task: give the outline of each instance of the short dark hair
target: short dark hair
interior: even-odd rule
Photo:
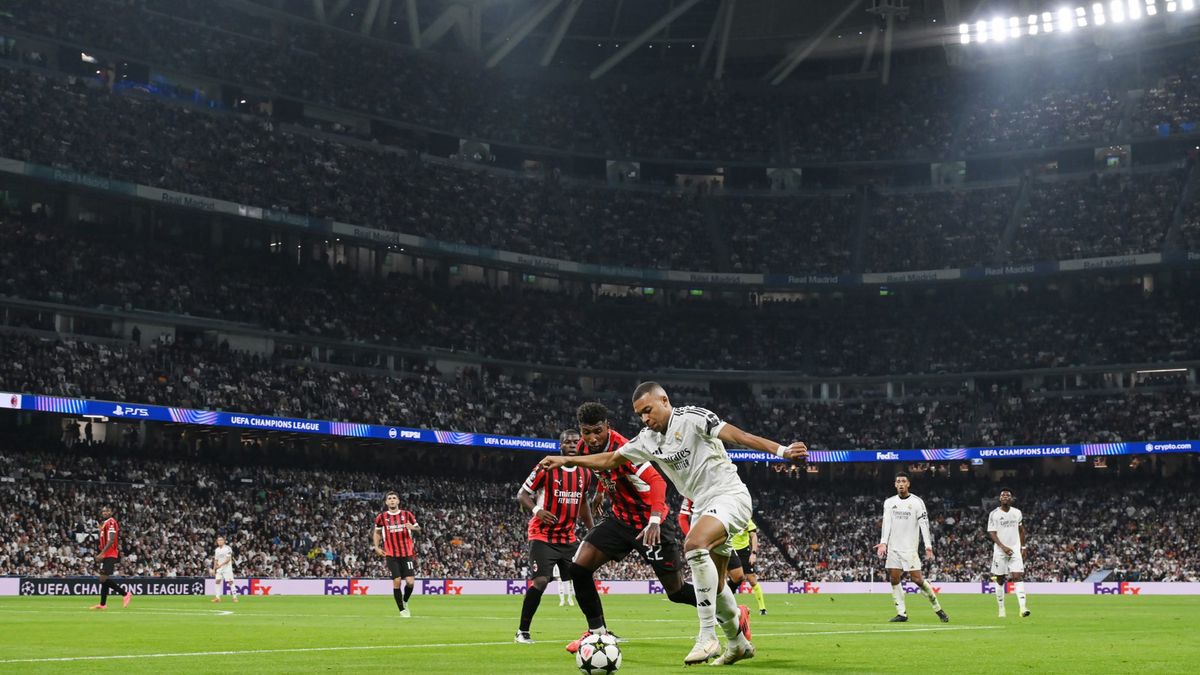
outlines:
[[[559,435],[560,440],[568,436],[579,436],[581,435],[578,429],[573,427],[569,427],[562,430]]]
[[[1013,494],[1011,489],[1007,487],[1002,487],[999,491],[1000,494],[1007,492],[1011,495]]]
[[[907,479],[911,481],[911,479],[908,473],[903,471],[895,473],[895,479],[903,478]]]
[[[385,495],[385,499],[391,496],[395,496],[399,499],[399,494],[395,491],[388,491]]]
[[[608,421],[611,417],[610,411],[600,402],[591,401],[581,404],[577,409],[577,420],[580,425],[593,425]]]
[[[647,394],[651,394],[657,391],[661,392],[665,395],[665,390],[661,385],[656,382],[650,381],[646,381],[638,385],[633,392],[632,399],[635,402]]]

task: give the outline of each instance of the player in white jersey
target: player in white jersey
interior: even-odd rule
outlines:
[[[569,605],[574,607],[574,599],[575,595],[573,583],[570,576],[564,572],[560,572],[562,569],[562,563],[553,566],[553,578],[558,584],[559,606]]]
[[[926,507],[923,500],[909,492],[910,482],[907,472],[896,473],[894,484],[898,494],[885,500],[882,524],[881,542],[876,546],[877,553],[881,558],[886,556],[885,568],[888,573],[897,614],[890,622],[908,622],[905,599],[905,592],[900,585],[902,575],[906,572],[931,603],[932,607],[942,622],[949,622],[949,617],[942,609],[936,595],[921,571],[921,564],[918,552],[921,536],[925,541],[926,560],[933,560],[933,550]]]
[[[601,471],[614,469],[625,463],[654,462],[684,497],[695,503],[691,527],[684,543],[685,556],[692,571],[696,594],[700,633],[693,648],[684,659],[685,664],[701,663],[719,655],[714,665],[727,665],[755,655],[750,639],[748,607],[738,605],[736,598],[724,581],[731,549],[727,539],[746,527],[752,515],[750,495],[725,450],[724,442],[775,454],[796,463],[807,458],[807,446],[800,442],[785,446],[743,431],[721,420],[715,413],[699,407],[673,407],[663,387],[651,381],[637,386],[632,397],[634,410],[646,425],[637,436],[616,451],[582,456],[551,456],[542,460],[542,467],[581,466]],[[657,525],[638,535],[646,546],[658,545],[659,531]],[[723,654],[716,632],[718,624],[729,642]]]
[[[223,536],[218,536],[216,543],[216,549],[214,550],[212,571],[214,578],[214,595],[213,602],[220,602],[224,585],[227,581],[233,602],[238,601],[236,588],[234,584],[233,565],[233,552]]]
[[[989,513],[987,528],[989,537],[994,543],[991,572],[995,579],[995,592],[999,609],[999,617],[1005,617],[1005,596],[1008,580],[1012,581],[1022,617],[1028,617],[1031,612],[1027,609],[1024,582],[1024,565],[1023,558],[1026,551],[1026,535],[1021,511],[1012,506],[1013,498],[1011,491],[1006,488],[1000,491],[999,498],[1000,506]]]

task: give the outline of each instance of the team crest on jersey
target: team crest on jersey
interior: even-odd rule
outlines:
[[[674,437],[677,442],[682,442],[683,438],[683,434],[678,430],[674,432]]]

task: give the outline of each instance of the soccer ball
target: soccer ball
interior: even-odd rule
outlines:
[[[581,672],[587,675],[596,675],[616,672],[621,666],[622,655],[615,638],[607,634],[601,635],[593,634],[583,639],[576,654],[576,663]]]

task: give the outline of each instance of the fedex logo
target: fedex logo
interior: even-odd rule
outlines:
[[[902,589],[905,593],[912,594],[921,593],[920,587],[910,581],[906,581],[901,584]],[[940,593],[940,587],[931,585],[931,587],[935,595]]]
[[[1098,582],[1093,584],[1093,593],[1096,595],[1140,595],[1141,588],[1137,586],[1133,586],[1129,582],[1109,583]]]
[[[506,583],[506,595],[524,595],[531,582],[529,581],[518,581],[508,580]]]
[[[262,584],[260,579],[251,578],[246,585],[237,587],[238,593],[244,595],[252,595],[269,596],[272,588],[272,586]]]
[[[900,459],[900,455],[895,452],[876,452],[876,459],[880,461],[895,461]]]
[[[809,582],[800,583],[789,581],[787,588],[787,594],[814,594],[819,593],[820,587]]]
[[[366,595],[368,592],[368,586],[362,583],[357,579],[348,579],[343,582],[338,580],[330,579],[324,579],[323,595]]]
[[[148,418],[150,417],[148,408],[141,408],[129,406],[116,405],[111,414],[115,416],[137,417]]]
[[[424,580],[422,587],[422,595],[441,595],[445,596],[452,595],[462,595],[463,586],[454,584],[454,581],[450,579],[444,580]]]
[[[595,580],[595,586],[598,593],[602,595],[609,595],[610,587],[606,585],[602,585],[602,582],[599,580]]]
[[[662,584],[662,583],[656,580],[651,580],[648,582],[649,586],[649,594],[665,594],[665,589]]]

